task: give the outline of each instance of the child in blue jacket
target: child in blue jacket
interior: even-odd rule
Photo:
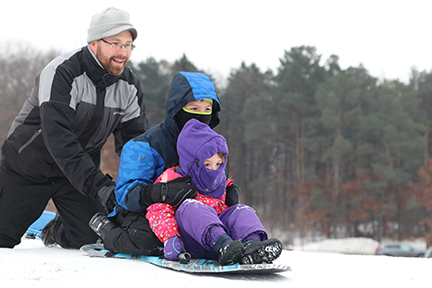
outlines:
[[[178,135],[187,121],[191,119],[196,119],[212,129],[219,124],[220,103],[213,83],[210,78],[202,73],[190,72],[179,72],[173,78],[168,96],[165,119],[164,121],[126,143],[122,151],[115,192],[117,201],[117,205],[112,213],[107,216],[101,213],[95,214],[89,222],[90,227],[102,238],[105,248],[115,252],[142,255],[163,255],[163,243],[158,239],[150,228],[146,215],[148,206],[154,203],[167,203],[173,206],[178,206],[185,198],[192,198],[196,196],[196,188],[190,184],[190,177],[185,177],[164,183],[154,183],[157,178],[165,169],[179,163],[176,147]],[[233,184],[228,195],[238,194],[238,190]],[[233,201],[238,203],[238,197],[233,197]]]

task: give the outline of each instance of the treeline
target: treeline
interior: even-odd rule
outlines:
[[[269,232],[287,242],[296,237],[324,236],[333,238],[366,236],[379,241],[384,238],[403,239],[431,234],[432,186],[432,138],[432,72],[412,70],[409,83],[403,83],[397,80],[377,80],[363,66],[340,69],[337,55],[323,60],[314,47],[302,46],[285,51],[277,71],[262,71],[254,64],[233,68],[224,85],[214,78],[222,104],[221,123],[216,130],[227,138],[230,150],[229,173],[242,189],[242,202],[249,204],[255,208]],[[35,74],[53,57],[52,52],[44,54],[28,53],[28,49],[14,55],[0,56],[0,65],[7,68],[0,71],[1,143],[5,137],[10,124],[30,91]],[[211,75],[199,69],[185,55],[173,63],[152,59],[128,64],[141,80],[150,124],[155,125],[164,119],[167,95],[172,77],[179,71],[199,71]],[[109,142],[103,154],[103,170],[115,175],[119,160],[106,151],[113,148]]]

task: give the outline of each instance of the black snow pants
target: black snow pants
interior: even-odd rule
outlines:
[[[57,210],[58,218],[53,226],[53,237],[57,244],[65,248],[72,248],[79,249],[82,245],[96,242],[98,237],[91,229],[88,224],[91,217],[99,211],[103,211],[100,202],[82,194],[74,188],[67,178],[45,178],[34,181],[24,178],[9,170],[8,171],[3,162],[0,168],[0,247],[11,248],[19,244],[28,227],[41,215],[51,197]]]
[[[105,248],[111,251],[122,253],[141,255],[156,256],[163,255],[163,243],[159,240],[151,229],[148,221],[146,218],[144,213],[137,213],[126,210],[123,210],[113,217],[109,218],[113,223],[115,225],[107,225],[107,230],[102,229],[102,238]]]

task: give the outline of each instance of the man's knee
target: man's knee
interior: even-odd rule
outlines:
[[[90,227],[72,232],[65,230],[63,223],[59,220],[54,223],[53,230],[53,237],[56,243],[63,248],[70,249],[80,249],[84,245],[89,244],[96,243],[99,237],[96,234]]]
[[[3,234],[0,234],[0,248],[13,248],[20,243],[20,239],[15,239]]]

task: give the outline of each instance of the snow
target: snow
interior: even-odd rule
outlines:
[[[291,288],[304,287],[409,287],[421,288],[426,287],[432,287],[430,272],[432,268],[432,259],[420,258],[401,258],[371,255],[378,243],[370,239],[360,238],[351,238],[340,240],[327,240],[317,243],[295,247],[293,251],[284,250],[281,256],[276,262],[289,265],[293,271],[267,275],[233,275],[229,274],[195,275],[163,269],[147,263],[134,260],[99,258],[89,258],[82,251],[62,249],[58,247],[46,248],[40,240],[23,238],[22,243],[13,249],[0,248],[0,284],[2,288],[17,287],[71,287],[75,288],[96,286],[105,288],[112,287],[245,287],[251,288],[258,287],[262,288],[266,286]],[[341,254],[340,252],[355,254]]]
[[[319,252],[331,252],[349,254],[374,255],[375,250],[380,243],[370,238],[347,238],[345,239],[329,239],[314,243],[307,244],[301,249],[303,250]]]

